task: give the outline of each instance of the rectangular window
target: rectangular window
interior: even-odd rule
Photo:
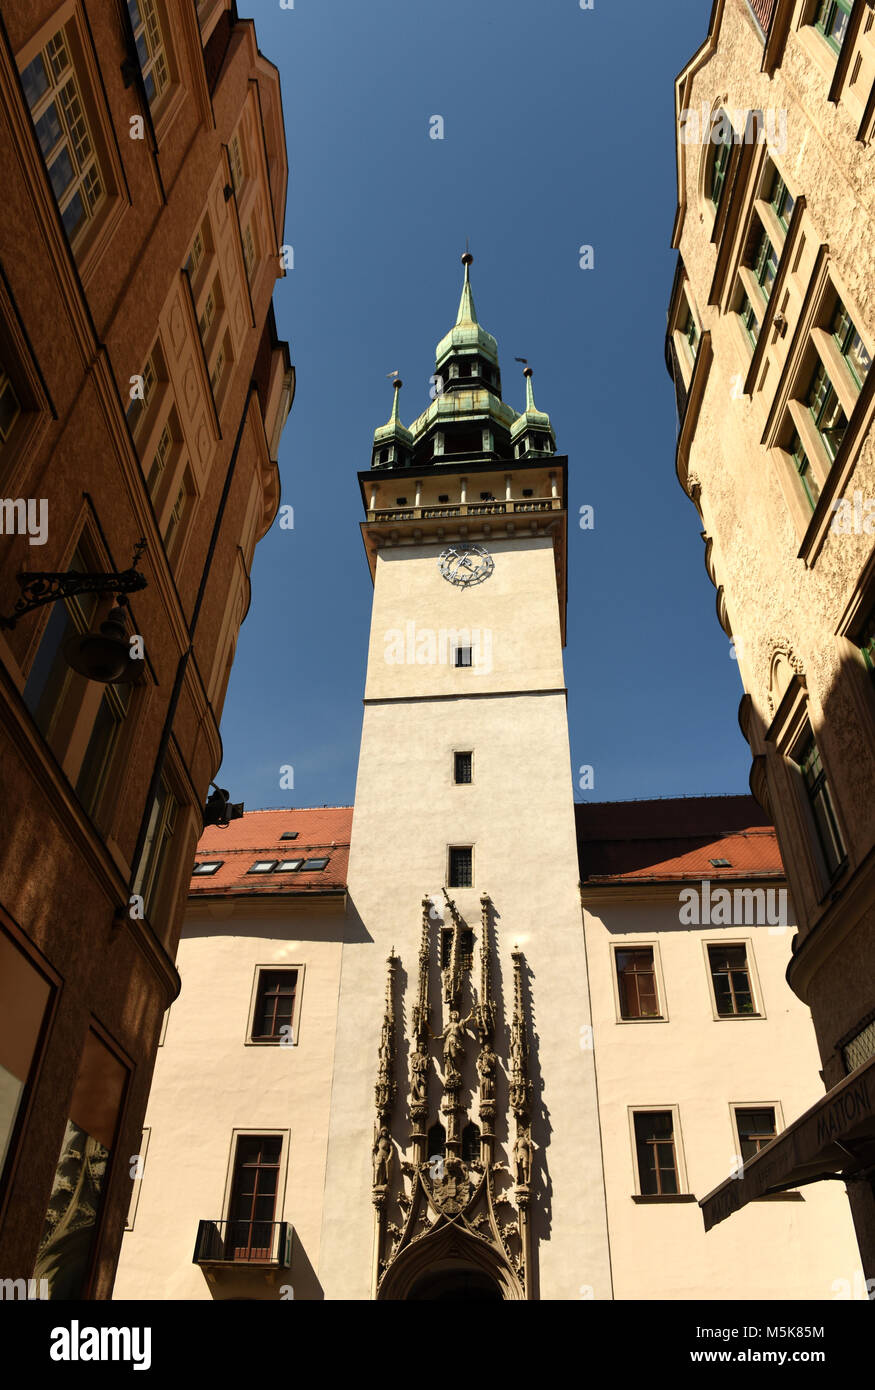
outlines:
[[[775,213],[785,230],[788,229],[795,203],[795,199],[790,194],[784,181],[776,170],[769,198],[769,201]]]
[[[654,961],[653,947],[643,947],[632,950],[615,950],[615,956],[621,1015],[623,1019],[661,1018],[658,997]]]
[[[732,135],[730,130],[724,129],[722,133],[723,137],[714,152],[711,169],[710,196],[715,208],[719,206],[725,184],[726,176],[732,145]],[[724,126],[729,126],[728,117],[721,115],[721,120]]]
[[[198,861],[194,866],[192,872],[192,876],[209,876],[215,874],[222,865],[224,861]]]
[[[472,781],[472,752],[456,752],[454,755],[454,780],[456,784],[470,784]]]
[[[840,52],[848,26],[852,0],[820,0],[815,23],[816,29],[820,32],[836,53]]]
[[[93,1030],[89,1030],[80,1063],[33,1276],[48,1279],[50,1299],[75,1299],[86,1297],[92,1250],[110,1170],[110,1163],[128,1071]]]
[[[173,445],[173,439],[169,422],[163,427],[147,477],[147,487],[153,502],[157,495]]]
[[[449,887],[469,887],[473,885],[472,866],[473,851],[471,847],[451,847],[449,851]]]
[[[92,219],[105,192],[94,144],[72,59],[67,29],[62,27],[21,73],[22,83],[51,185],[68,239],[72,246]]]
[[[239,134],[235,133],[232,137],[229,147],[229,161],[231,169],[232,180],[235,193],[239,193],[245,178],[245,170],[242,149]]]
[[[275,872],[290,872],[299,870],[304,862],[301,858],[297,859],[289,859],[279,861],[276,866]]]
[[[0,1179],[10,1154],[18,1120],[24,1109],[29,1088],[34,1082],[34,1069],[44,1022],[52,995],[52,985],[34,967],[28,958],[5,932],[0,929]]]
[[[168,555],[175,555],[181,540],[184,531],[183,522],[189,511],[194,489],[190,471],[186,468],[180,483],[176,498],[168,516],[164,534],[164,544]]]
[[[683,323],[681,331],[687,343],[692,360],[695,361],[698,348],[699,336],[699,328],[691,308],[688,305],[685,319]]]
[[[168,859],[168,853],[174,830],[178,804],[166,781],[162,778],[158,794],[153,803],[139,869],[135,878],[133,892],[143,897],[146,918],[154,927],[153,914],[159,906],[163,872]]]
[[[816,368],[812,378],[806,401],[819,434],[830,459],[835,460],[847,427],[847,418],[824,365],[820,363]]]
[[[460,967],[465,970],[471,970],[473,966],[474,938],[472,929],[465,928],[460,931],[459,952],[459,959]],[[441,968],[445,969],[450,966],[454,928],[442,928],[441,939]]]
[[[207,294],[199,320],[199,328],[202,341],[206,342],[206,339],[215,317],[217,308],[217,285],[215,281]]]
[[[213,392],[214,397],[217,396],[226,364],[226,358],[225,345],[223,342],[219,347],[213,367],[210,376],[211,387]]]
[[[131,21],[138,58],[150,107],[154,105],[169,85],[170,77],[164,39],[159,18],[156,0],[127,0],[127,6]]]
[[[642,1195],[678,1195],[679,1185],[673,1128],[673,1116],[671,1111],[637,1111],[634,1116],[635,1143],[640,1191]]]
[[[832,333],[841,353],[849,368],[857,386],[862,387],[871,365],[871,358],[860,337],[850,316],[843,303],[839,300],[836,305],[831,326]]]
[[[814,820],[818,838],[823,854],[830,879],[845,860],[846,852],[835,814],[830,790],[816,741],[811,737],[797,759]]]
[[[74,673],[65,659],[64,648],[69,638],[88,631],[97,608],[97,595],[85,593],[53,604],[24,688],[23,698],[39,729],[57,757],[62,758],[75,713],[79,706],[87,684],[85,678]],[[82,550],[76,549],[69,567],[74,572],[86,572],[89,568]]]
[[[875,608],[873,608],[861,629],[859,637],[860,649],[866,666],[871,676],[875,677]]]
[[[768,302],[771,294],[778,268],[778,257],[765,230],[762,231],[753,249],[751,265],[754,275],[761,288],[764,298]]]
[[[750,1016],[757,1014],[754,1000],[748,963],[746,945],[708,945],[708,955],[717,1013],[721,1017]]]
[[[95,720],[76,783],[76,791],[80,801],[90,816],[96,815],[104,789],[107,783],[114,753],[117,746],[130,701],[130,686],[123,684],[105,686],[98,708]]]
[[[238,1137],[228,1226],[226,1258],[244,1261],[270,1260],[273,1244],[273,1225],[276,1207],[282,1140],[280,1136],[251,1137]]]
[[[253,1041],[280,1040],[291,1037],[298,973],[295,969],[279,970],[260,970],[259,975],[256,1002],[251,1037]]]
[[[205,243],[202,228],[199,228],[195,235],[189,254],[184,267],[193,283],[203,261],[205,253]]]
[[[313,857],[305,860],[302,866],[302,872],[317,871],[323,870],[327,865],[329,861],[328,857]]]
[[[244,259],[247,277],[251,280],[256,258],[256,250],[255,239],[251,222],[246,225],[243,235],[243,247]]]
[[[454,649],[455,665],[457,668],[464,667],[472,667],[472,649],[469,645],[464,647],[460,646]]]
[[[2,364],[0,364],[0,448],[7,443],[21,412],[20,400],[14,387]]]
[[[810,508],[814,510],[820,495],[820,489],[817,479],[814,474],[798,433],[794,430],[790,441],[788,450],[791,455],[803,492]]]
[[[247,870],[247,874],[266,873],[272,872],[278,861],[274,860],[261,860],[256,862]]]
[[[774,1107],[760,1107],[756,1108],[735,1108],[734,1113],[739,1145],[738,1154],[744,1162],[752,1158],[776,1136],[776,1119]]]
[[[738,312],[748,337],[752,346],[755,346],[758,339],[760,328],[760,322],[748,297],[745,293],[739,307]]]
[[[166,379],[160,346],[157,342],[145,363],[140,374],[142,383],[131,383],[130,390],[134,390],[139,384],[141,392],[130,398],[126,410],[126,416],[130,430],[135,437],[139,431],[155,398],[158,381]]]

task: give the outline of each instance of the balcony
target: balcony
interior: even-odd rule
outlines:
[[[202,1267],[225,1266],[246,1267],[250,1266],[288,1268],[291,1262],[292,1226],[285,1222],[200,1220],[192,1262]]]
[[[562,510],[562,500],[558,496],[545,498],[496,500],[485,502],[399,507],[368,509],[367,514],[368,521],[385,521],[477,517],[491,515],[527,514]]]

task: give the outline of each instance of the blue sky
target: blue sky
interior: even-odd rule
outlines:
[[[296,261],[274,296],[279,330],[290,342],[298,389],[280,449],[283,501],[294,506],[295,530],[272,529],[256,550],[251,608],[242,629],[222,722],[225,760],[218,780],[249,807],[350,804],[354,794],[372,588],[362,546],[357,471],[368,467],[373,429],[389,417],[393,369],[403,376],[402,417],[408,424],[426,405],[435,344],[455,319],[466,235],[473,253],[472,281],[479,319],[498,339],[505,399],[521,410],[525,394],[515,355],[530,358],[538,406],[551,414],[559,451],[569,456],[570,493],[568,642],[565,663],[573,767],[594,766],[594,800],[747,791],[749,753],[736,724],[742,682],[715,614],[715,594],[705,572],[699,519],[674,476],[675,405],[662,351],[674,259],[669,243],[676,196],[672,79],[705,37],[711,1],[595,0],[591,11],[570,0],[445,0],[440,7],[397,0],[299,0],[285,11],[276,0],[241,0],[240,12],[256,19],[260,47],[281,71],[290,171],[286,233]],[[574,522],[583,503],[595,506],[595,529],[583,532]],[[578,247],[593,245],[595,268],[580,270]],[[294,766],[294,789],[280,789],[280,767]],[[433,115],[444,118],[444,140],[428,138]]]

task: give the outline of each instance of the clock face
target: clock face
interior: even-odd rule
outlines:
[[[475,544],[448,546],[439,557],[440,572],[446,580],[458,586],[465,587],[482,582],[490,576],[494,569],[494,560],[482,546]]]

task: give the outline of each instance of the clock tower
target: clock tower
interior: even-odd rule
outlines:
[[[319,1278],[331,1298],[611,1298],[603,1176],[562,659],[566,607],[567,459],[558,454],[550,418],[535,407],[531,369],[525,367],[525,407],[520,414],[503,400],[496,340],[476,320],[467,251],[457,320],[437,346],[430,404],[408,429],[400,420],[400,380],[394,380],[391,417],[375,434],[370,469],[359,474],[365,515],[361,530],[374,587],[361,745],[350,852],[348,918],[343,946]]]

